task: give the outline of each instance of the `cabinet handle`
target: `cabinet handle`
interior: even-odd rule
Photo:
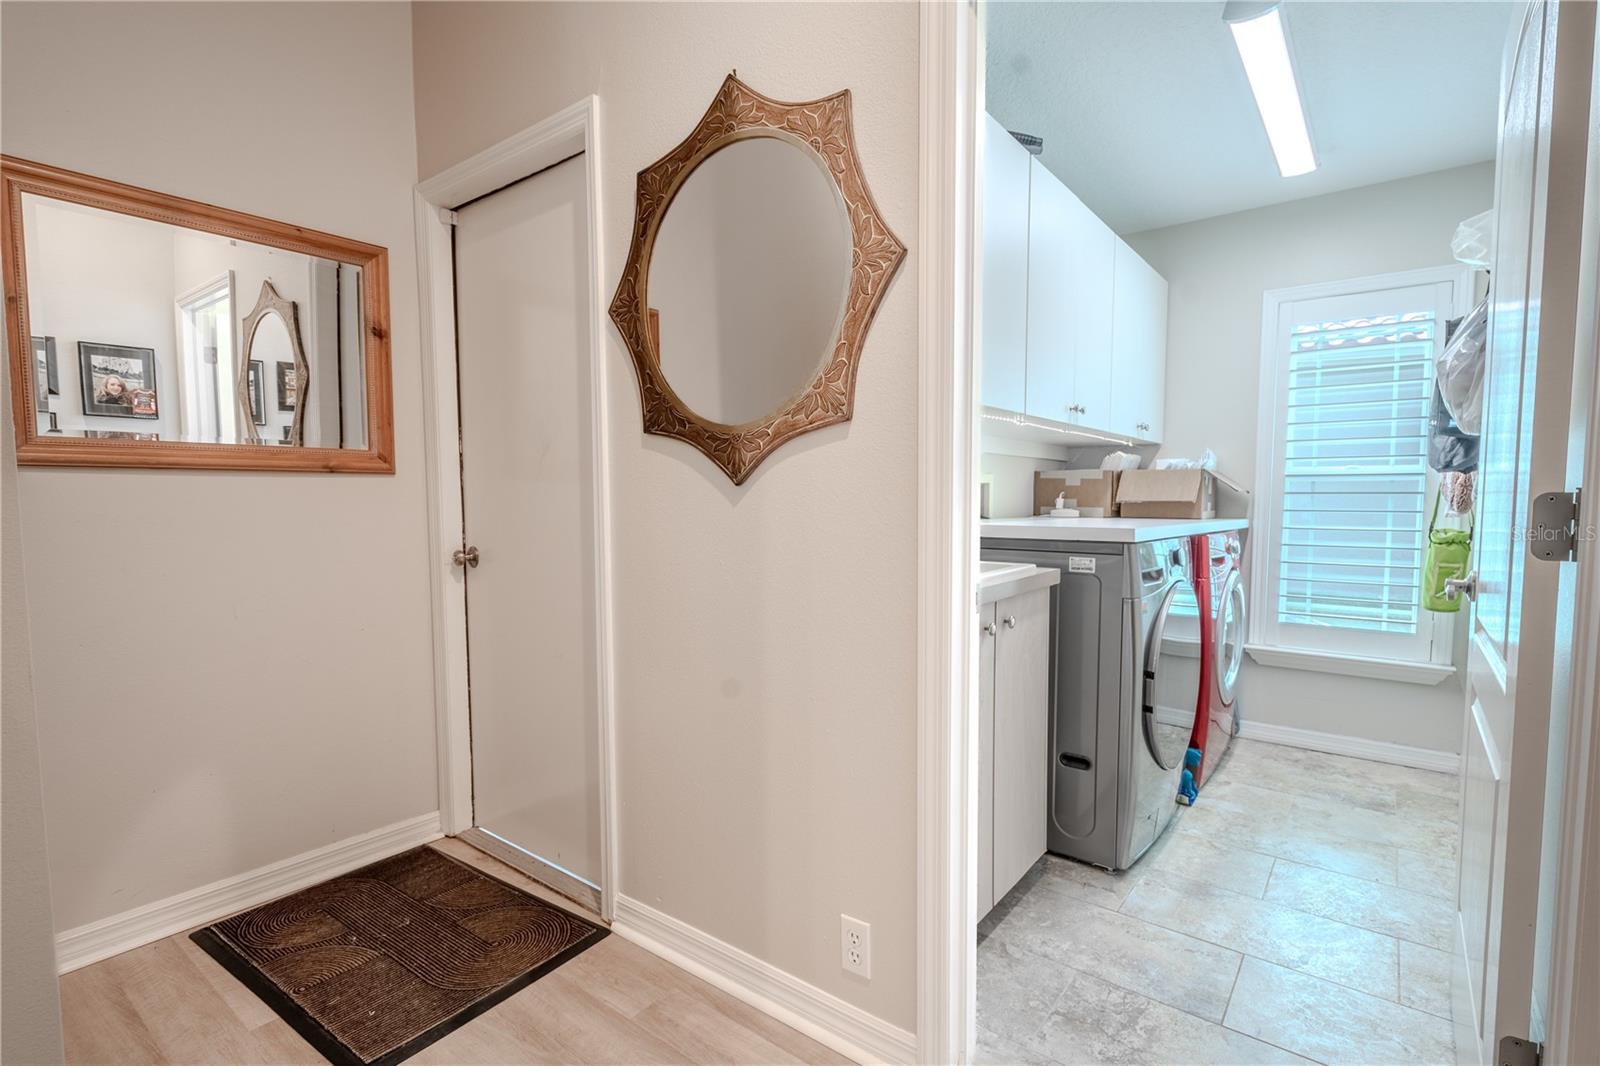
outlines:
[[[1012,629],[1016,628],[1017,622],[1017,618],[1013,615],[1005,617],[1004,622],[1007,627]]]
[[[997,633],[998,626],[993,622],[989,622],[982,627],[984,632],[988,635],[993,636]]]

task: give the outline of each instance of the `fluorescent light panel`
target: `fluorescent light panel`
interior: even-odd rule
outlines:
[[[1254,18],[1228,22],[1281,174],[1285,178],[1312,172],[1318,166],[1311,142],[1280,8],[1274,6]]]

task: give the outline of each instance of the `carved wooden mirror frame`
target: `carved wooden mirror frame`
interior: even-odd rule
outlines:
[[[730,74],[691,134],[668,154],[638,173],[635,221],[627,260],[610,311],[636,367],[645,432],[679,439],[702,451],[736,484],[742,484],[768,455],[792,437],[851,419],[857,370],[864,339],[888,286],[905,255],[905,248],[885,222],[867,186],[854,145],[850,90],[809,102],[787,103],[767,98]],[[720,149],[753,136],[785,139],[816,155],[839,191],[849,216],[853,258],[843,309],[831,352],[812,382],[784,407],[761,419],[735,426],[711,421],[692,411],[673,390],[663,373],[646,282],[655,240],[675,195],[695,168]]]
[[[259,440],[254,421],[249,383],[249,371],[256,332],[267,314],[277,314],[284,324],[289,338],[294,368],[295,400],[289,442],[298,446],[303,440],[303,418],[308,385],[310,380],[309,367],[302,344],[296,303],[280,295],[270,280],[264,280],[256,305],[244,320],[242,328],[242,354],[239,361],[240,369],[236,382],[236,399],[249,439],[254,442]]]
[[[6,214],[0,229],[0,260],[4,273],[11,398],[19,464],[50,466],[262,470],[391,474],[395,471],[387,261],[386,248],[26,160],[0,154],[0,194]],[[106,439],[48,436],[38,432],[21,199],[24,192],[358,266],[362,273],[361,309],[367,418],[366,449]],[[296,373],[303,387],[307,374],[297,328],[286,318],[296,351]],[[303,413],[298,399],[293,432],[300,439]]]

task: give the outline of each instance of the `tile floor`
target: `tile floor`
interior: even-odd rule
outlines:
[[[1458,789],[1454,776],[1240,740],[1200,797],[1131,871],[1114,874],[1050,855],[1043,859],[979,926],[978,1014],[980,1062],[1056,1066],[1084,1063],[1191,1064],[1294,1063],[1363,1064],[1454,1062],[1449,992]]]

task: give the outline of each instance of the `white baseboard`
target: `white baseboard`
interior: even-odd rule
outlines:
[[[203,925],[441,837],[439,812],[435,811],[341,841],[59,933],[56,937],[57,972],[65,973],[171,935]]]
[[[1439,772],[1454,774],[1459,773],[1460,757],[1455,753],[1256,721],[1241,720],[1239,736],[1248,739]]]
[[[914,1035],[702,931],[628,897],[618,895],[612,931],[859,1063],[914,1063],[917,1043]]]

